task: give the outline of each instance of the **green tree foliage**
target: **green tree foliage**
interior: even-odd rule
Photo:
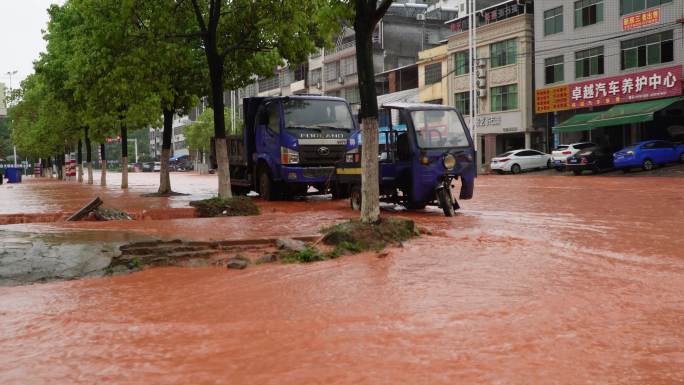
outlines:
[[[205,153],[210,150],[211,143],[211,139],[214,135],[214,112],[212,108],[206,108],[199,116],[196,121],[186,127],[184,133],[188,145],[191,150],[199,151]],[[229,135],[241,134],[243,127],[241,121],[237,121],[237,125],[233,129],[231,121],[228,117],[232,114],[231,109],[227,108],[224,111],[224,124]]]
[[[223,115],[224,108],[223,95],[225,89],[237,89],[253,82],[254,76],[267,77],[273,76],[273,69],[287,61],[294,64],[303,62],[339,28],[339,23],[334,17],[327,0],[260,0],[175,0],[176,5],[192,13],[196,22],[192,33],[197,37],[196,44],[204,49],[211,87],[210,99],[215,115],[214,135],[216,139],[219,183],[219,197],[231,197],[229,168],[225,138],[226,132]]]
[[[12,155],[12,146],[10,136],[10,123],[9,119],[5,118],[0,118],[0,159],[5,158]]]

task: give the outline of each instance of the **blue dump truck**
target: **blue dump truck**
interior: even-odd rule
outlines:
[[[308,95],[280,97],[252,97],[243,99],[244,127],[242,134],[226,137],[232,189],[235,194],[244,194],[254,190],[267,200],[289,199],[298,195],[305,195],[311,186],[321,193],[332,193],[334,198],[348,198],[349,188],[338,183],[335,172],[337,163],[344,161],[346,154],[356,149],[359,129],[353,118],[349,104],[342,98]],[[212,140],[212,164],[216,169],[215,147]]]

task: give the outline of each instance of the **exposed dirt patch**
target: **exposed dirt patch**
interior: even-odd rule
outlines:
[[[341,253],[347,252],[356,253],[369,250],[379,251],[390,245],[399,245],[403,242],[420,235],[420,232],[415,225],[414,221],[400,218],[382,218],[378,223],[370,224],[363,223],[357,220],[351,220],[341,224],[335,225],[323,230],[324,235],[323,240],[324,244],[335,247],[336,250]]]
[[[255,204],[253,200],[247,197],[243,197],[223,198],[215,197],[208,199],[190,202],[190,206],[195,207],[199,217],[241,216],[258,215],[260,214],[259,207]]]

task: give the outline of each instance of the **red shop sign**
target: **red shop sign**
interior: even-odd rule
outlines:
[[[677,96],[682,95],[682,65],[630,74],[575,83],[569,86],[569,100],[571,108],[578,108],[592,106],[606,105]]]

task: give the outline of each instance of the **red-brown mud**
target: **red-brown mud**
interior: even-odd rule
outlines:
[[[432,232],[380,258],[371,253],[306,265],[268,265],[237,272],[216,268],[158,268],[127,276],[0,289],[0,384],[13,384],[545,384],[684,384],[684,178],[541,177],[524,175],[479,177],[474,200],[461,202],[464,209],[456,218],[444,218],[436,208],[421,213],[404,213]],[[127,222],[131,225],[151,224],[135,231],[199,238],[266,235],[283,231],[308,233],[325,223],[353,216],[344,202],[264,203],[261,217]]]

